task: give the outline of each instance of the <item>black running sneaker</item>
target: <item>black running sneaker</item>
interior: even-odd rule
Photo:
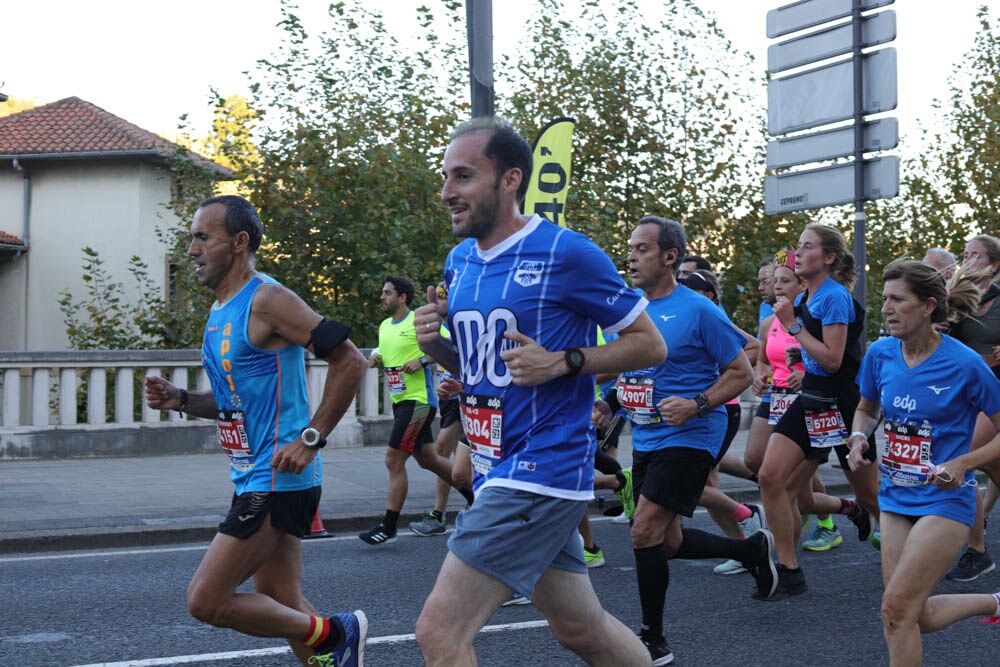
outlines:
[[[777,572],[774,561],[774,541],[773,534],[765,529],[761,529],[746,538],[746,544],[756,546],[753,559],[742,563],[756,580],[756,590],[753,596],[758,599],[768,599],[774,594],[777,583]]]
[[[850,520],[856,527],[858,531],[858,539],[863,542],[867,541],[871,538],[874,531],[874,525],[870,513],[864,508],[858,504],[855,504],[855,512],[847,515]]]
[[[799,568],[792,570],[779,563],[777,568],[778,576],[777,594],[784,596],[791,596],[803,594],[807,590],[807,586],[803,571]]]
[[[656,640],[648,640],[640,636],[640,639],[647,649],[651,658],[653,667],[659,667],[670,664],[674,661],[674,656],[666,640],[662,637]]]
[[[381,523],[374,528],[368,531],[359,534],[359,538],[367,544],[375,546],[397,542],[397,536],[395,531],[390,533]]]

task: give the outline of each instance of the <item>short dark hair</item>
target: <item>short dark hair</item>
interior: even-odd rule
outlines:
[[[392,284],[397,293],[406,297],[406,303],[408,307],[412,305],[415,293],[415,289],[413,283],[406,277],[390,275],[386,277],[384,282]]]
[[[260,246],[263,234],[263,224],[256,209],[247,199],[234,195],[222,195],[205,199],[199,204],[198,209],[214,204],[222,204],[226,210],[224,221],[227,232],[231,237],[242,231],[247,233],[249,237],[249,249],[251,254],[255,253]]]
[[[474,118],[457,126],[450,136],[450,142],[467,134],[478,132],[490,132],[490,137],[483,149],[483,156],[492,163],[498,178],[508,170],[516,168],[522,172],[522,179],[517,192],[518,206],[522,206],[532,174],[533,166],[533,153],[529,144],[514,128],[508,121],[492,116]]]
[[[698,269],[709,271],[713,271],[711,263],[703,257],[698,255],[688,255],[683,257],[679,263],[694,262],[697,270]]]
[[[672,248],[677,250],[679,257],[684,255],[686,251],[686,233],[682,225],[677,221],[657,216],[650,215],[642,218],[638,221],[637,225],[648,224],[656,224],[658,227],[658,237],[657,242],[661,251],[667,250]],[[677,272],[680,262],[675,262],[673,268],[674,272]]]

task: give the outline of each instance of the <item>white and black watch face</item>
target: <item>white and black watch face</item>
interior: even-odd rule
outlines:
[[[310,427],[303,430],[301,437],[302,441],[306,446],[313,447],[317,446],[321,439],[321,435],[318,430]]]

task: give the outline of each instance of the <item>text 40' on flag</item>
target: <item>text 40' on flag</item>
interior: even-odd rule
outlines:
[[[575,126],[575,118],[561,117],[553,120],[540,130],[535,140],[533,150],[533,174],[525,198],[525,214],[537,214],[561,226],[566,226],[565,211],[571,173],[572,137]]]

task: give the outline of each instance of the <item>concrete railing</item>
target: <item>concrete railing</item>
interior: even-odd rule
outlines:
[[[65,440],[72,433],[108,436],[116,431],[126,438],[146,430],[190,428],[208,432],[209,447],[214,427],[211,423],[174,412],[164,412],[146,407],[142,395],[142,383],[146,376],[160,376],[185,389],[209,390],[208,378],[202,367],[199,350],[145,351],[100,351],[0,351],[0,457],[60,455],[47,448],[28,447],[43,432],[48,439]],[[388,392],[380,392],[379,370],[370,368],[364,376],[355,401],[330,438],[333,446],[350,446],[364,444],[364,421],[390,415]],[[307,355],[307,383],[311,407],[318,405],[326,378],[327,364]],[[98,446],[92,453],[108,453]],[[25,447],[38,451],[26,454]]]

